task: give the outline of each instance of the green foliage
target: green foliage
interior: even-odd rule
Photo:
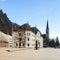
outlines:
[[[49,39],[46,39],[46,45],[49,46]]]
[[[9,19],[6,14],[5,12],[4,14],[2,10],[0,10],[0,31],[1,31],[6,34],[12,35],[12,26],[13,24]],[[19,28],[19,25],[17,24],[15,24],[13,25]],[[15,29],[15,28],[14,27],[14,29]]]
[[[49,43],[50,48],[51,47],[55,47],[56,46],[55,41],[53,38]]]
[[[12,25],[12,23],[7,16],[5,12],[4,14],[1,10],[0,13],[1,14],[0,17],[0,31],[4,32],[5,33],[11,35]],[[8,32],[9,33],[7,33],[7,32]]]
[[[56,41],[56,47],[60,46],[59,45],[59,40],[57,36]]]

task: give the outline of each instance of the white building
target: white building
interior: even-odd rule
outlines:
[[[20,28],[14,31],[13,34],[13,39],[14,43],[13,46],[18,48],[21,47],[34,48],[36,47],[36,40],[37,42],[37,46],[39,47],[43,47],[43,37],[41,36],[41,32],[35,27],[30,27],[30,25],[28,24],[22,24],[24,25],[20,26]]]

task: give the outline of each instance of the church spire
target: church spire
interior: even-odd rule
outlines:
[[[47,21],[47,24],[46,29],[49,29],[48,23],[48,19]]]
[[[47,21],[46,32],[46,38],[49,39],[49,28],[48,19]]]

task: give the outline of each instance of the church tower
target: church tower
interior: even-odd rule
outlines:
[[[49,28],[48,19],[47,21],[46,32],[46,45],[48,48],[49,44]]]
[[[49,28],[48,19],[47,21],[46,32],[46,38],[48,41],[49,37]]]

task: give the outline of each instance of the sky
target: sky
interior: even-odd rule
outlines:
[[[21,25],[28,22],[31,26],[35,26],[40,30],[42,34],[43,34],[47,33],[44,31],[46,31],[46,27],[47,21],[48,19],[49,24],[49,28],[50,38],[56,38],[58,35],[60,41],[60,26],[59,28],[60,24],[60,0],[0,0],[0,9],[2,9],[4,13],[6,13],[8,17],[11,21],[16,23],[20,25]]]

